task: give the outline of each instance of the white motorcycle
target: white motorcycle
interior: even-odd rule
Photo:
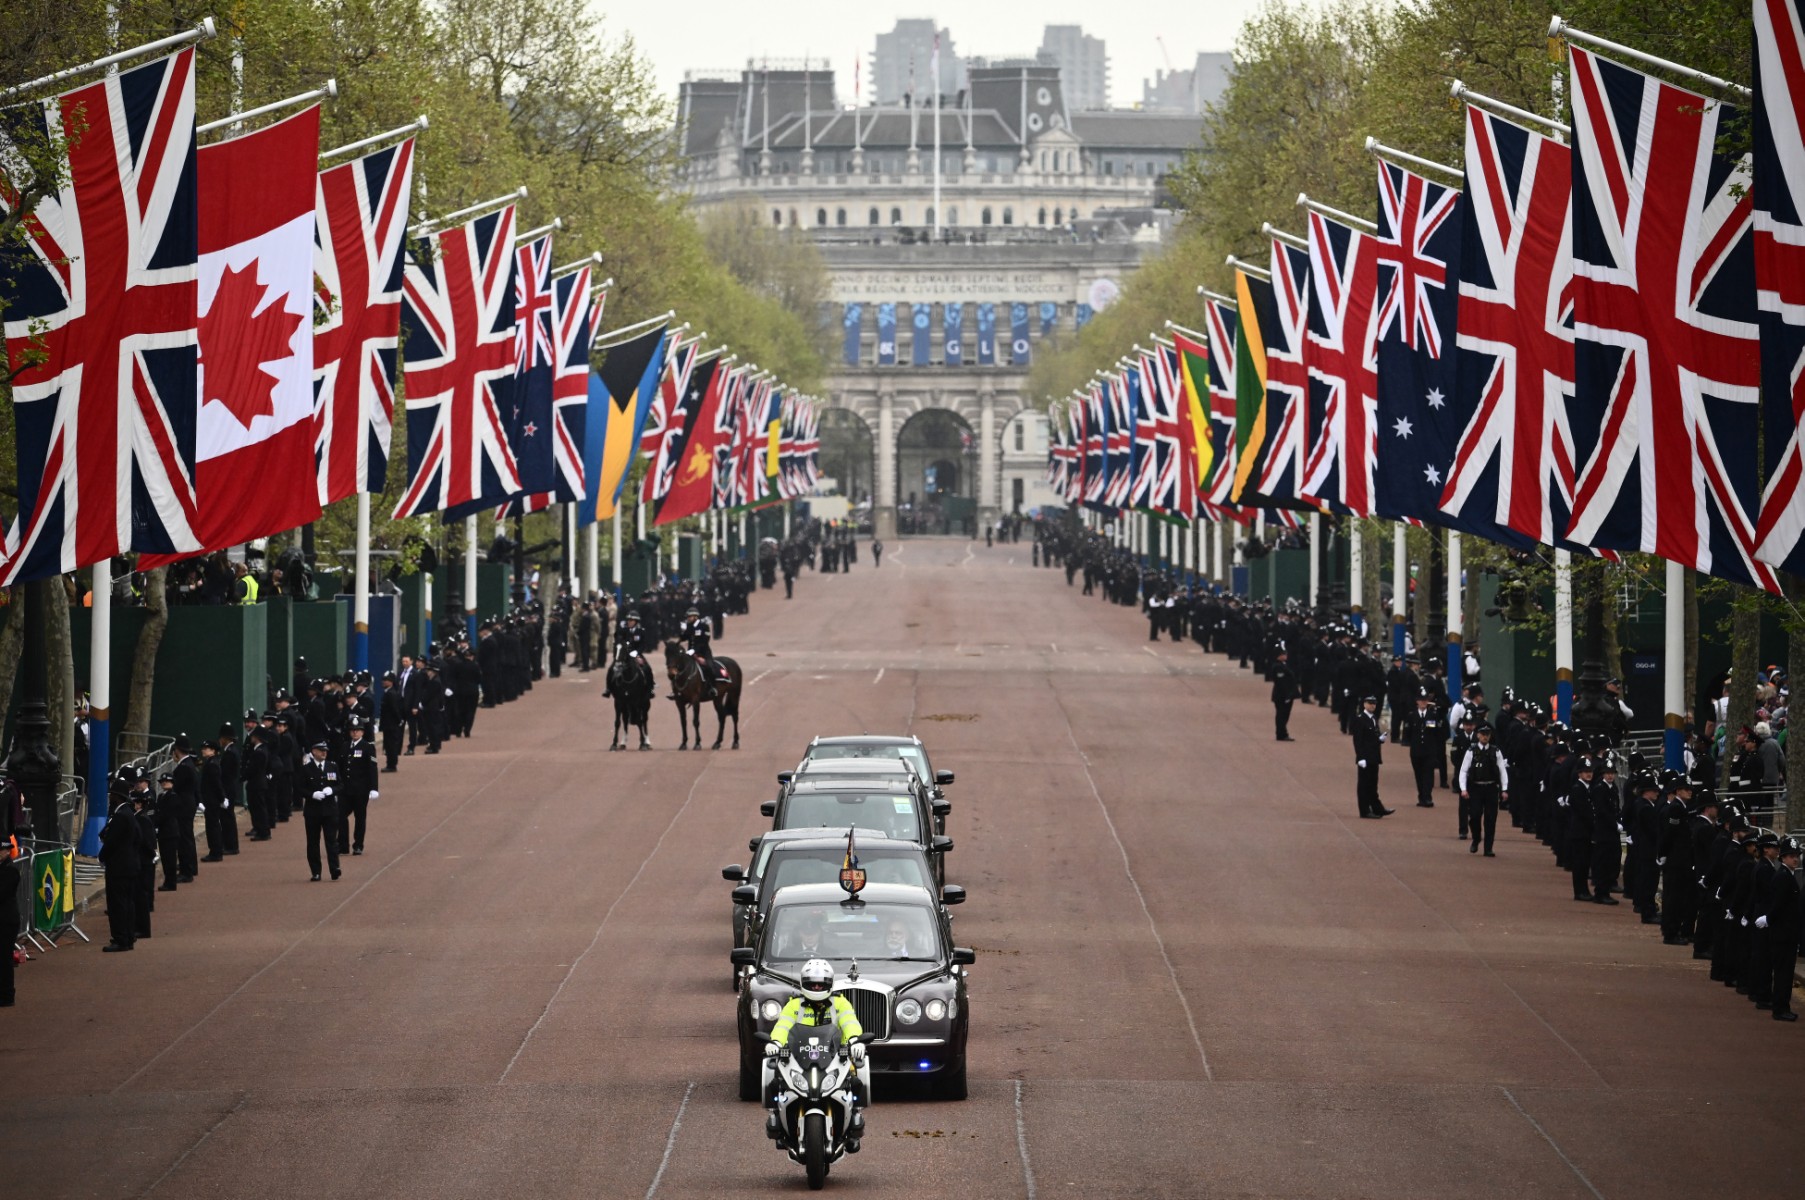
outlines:
[[[870,1072],[865,1045],[875,1037],[869,1033],[844,1046],[836,1025],[795,1026],[788,1047],[766,1042],[762,1093],[770,1098],[775,1088],[775,1107],[767,1112],[767,1135],[794,1161],[804,1166],[811,1191],[823,1188],[830,1164],[858,1150],[864,1122],[852,1088],[856,1080],[859,1095],[870,1097]]]

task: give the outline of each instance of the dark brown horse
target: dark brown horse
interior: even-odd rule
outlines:
[[[709,686],[698,663],[678,642],[666,640],[664,644],[665,665],[679,713],[683,736],[679,750],[688,749],[693,719],[695,739],[694,749],[702,749],[700,718],[702,703]],[[721,748],[728,717],[733,721],[733,749],[739,749],[738,719],[743,679],[741,667],[731,658],[717,656],[712,660],[727,676],[726,681],[717,681],[713,704],[719,723],[713,749]]]

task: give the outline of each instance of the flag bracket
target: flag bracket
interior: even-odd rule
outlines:
[[[419,237],[457,220],[478,215],[526,199],[530,191],[524,185],[514,191],[492,199],[474,204],[441,217],[429,219],[412,226],[409,230],[410,237]]]
[[[1685,66],[1575,28],[1557,14],[1551,20],[1547,34],[1550,41],[1564,40],[1608,53],[1619,54],[1639,62],[1747,99],[1753,94],[1750,88],[1690,67]]]
[[[1368,136],[1364,143],[1365,150],[1376,157],[1398,166],[1409,167],[1436,172],[1464,183],[1464,171],[1460,169],[1388,146],[1372,136]]]
[[[429,126],[429,118],[424,114],[420,114],[413,122],[321,153],[318,158],[324,161],[348,155],[362,149],[373,147],[392,140],[400,140],[426,130]]]
[[[534,229],[517,234],[515,240],[516,246],[563,229],[562,217],[554,217],[552,221]]]
[[[1180,325],[1168,319],[1164,323],[1164,328],[1202,342],[1207,342],[1207,335]],[[1199,294],[1212,295],[1200,290]]]
[[[1358,217],[1309,198],[1307,194],[1299,192],[1297,204],[1313,213],[1339,221],[1369,234],[1377,234],[1378,228],[1374,222]]]
[[[577,271],[587,266],[601,266],[604,258],[600,252],[594,252],[583,258],[553,269],[552,278],[557,279]]]
[[[1195,291],[1198,295],[1212,301],[1226,306],[1232,309],[1236,308],[1238,303],[1234,298],[1199,285]]]
[[[632,335],[648,329],[662,322],[667,322],[675,316],[675,310],[668,310],[663,313],[653,317],[597,335],[592,341],[592,349],[602,349],[627,339]]]
[[[1279,229],[1269,222],[1264,222],[1261,228],[1262,234],[1293,248],[1307,251],[1308,243],[1306,239]]]
[[[1450,94],[1455,100],[1504,116],[1536,125],[1554,132],[1564,141],[1571,133],[1571,127],[1564,123],[1471,90],[1460,80],[1456,79],[1451,83]]]
[[[1229,267],[1256,278],[1269,281],[1271,277],[1269,270],[1241,259],[1233,255],[1228,255],[1225,261]]]
[[[196,126],[196,136],[205,135],[230,127],[238,127],[248,120],[315,102],[336,99],[338,95],[338,86],[335,78],[329,78],[321,87]]]
[[[211,39],[217,35],[214,18],[209,15],[184,32],[112,54],[90,62],[66,68],[27,82],[0,89],[0,101],[58,83],[84,73],[99,70],[166,49],[173,49]]]

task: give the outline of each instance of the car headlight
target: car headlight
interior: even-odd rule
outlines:
[[[776,999],[765,999],[761,1004],[759,1009],[760,1015],[764,1020],[774,1022],[781,1016],[782,1006]]]
[[[895,1016],[902,1024],[912,1025],[921,1019],[922,1011],[921,1005],[915,1000],[911,998],[900,1001],[895,1008]]]
[[[930,999],[925,1006],[925,1014],[928,1020],[938,1022],[946,1018],[948,1011],[947,1003],[939,999]]]

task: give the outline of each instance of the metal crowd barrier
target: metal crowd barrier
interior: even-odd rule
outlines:
[[[64,857],[73,860],[74,844],[34,839],[21,839],[19,899],[20,926],[15,935],[15,944],[31,946],[43,951],[56,948],[58,938],[72,932],[84,942],[91,941],[77,924],[74,892],[76,884],[72,869],[66,878],[60,877],[49,911],[53,914],[45,927],[37,922],[39,859],[54,858],[59,866]]]

